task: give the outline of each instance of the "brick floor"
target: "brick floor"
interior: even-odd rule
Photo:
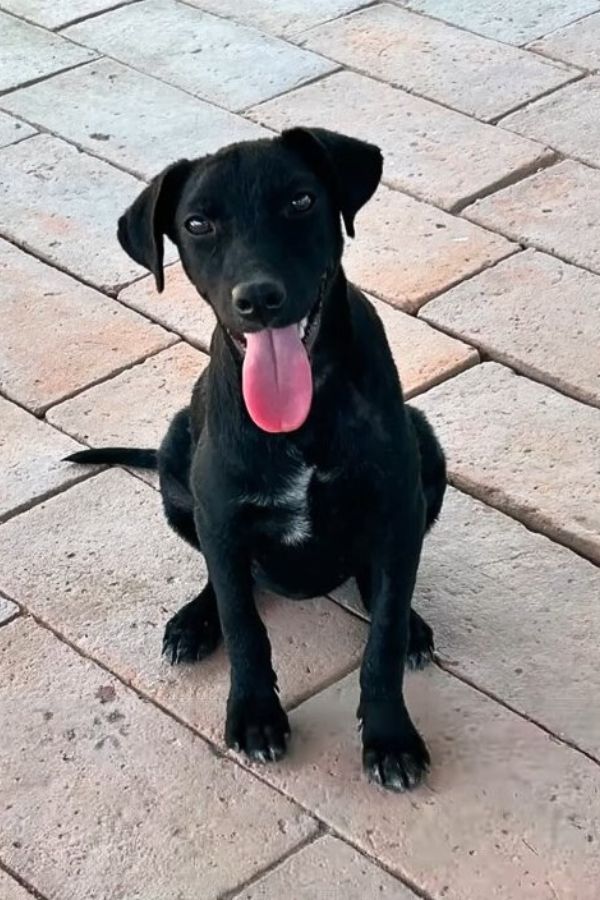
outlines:
[[[490,37],[498,41],[519,44],[554,31],[600,8],[599,0],[568,0],[568,2],[547,2],[547,0],[528,0],[527,4],[518,0],[498,0],[492,3],[479,0],[398,0],[399,4],[444,20],[462,28]]]
[[[7,724],[0,746],[0,900],[234,900],[390,897],[407,900],[597,900],[600,877],[600,740],[598,651],[600,578],[600,311],[599,0],[330,0],[71,0],[0,0],[0,719]],[[297,123],[332,128],[375,142],[384,149],[384,184],[357,217],[356,238],[345,247],[346,272],[369,294],[382,319],[407,397],[427,412],[446,449],[451,483],[444,509],[424,548],[414,604],[435,629],[438,666],[407,677],[408,703],[432,750],[433,768],[425,785],[410,796],[392,796],[366,782],[360,770],[356,675],[369,627],[352,581],[328,597],[298,603],[267,595],[256,598],[272,641],[281,694],[293,727],[289,758],[279,765],[255,767],[222,746],[229,667],[223,647],[202,664],[171,667],[160,655],[164,623],[206,580],[204,559],[176,537],[164,520],[155,474],[77,467],[60,460],[82,444],[158,445],[170,416],[189,400],[190,386],[207,363],[215,315],[184,277],[174,246],[166,246],[166,291],[158,296],[152,277],[123,253],[116,240],[116,220],[149,178],[176,158],[206,155],[229,142],[264,136]]]
[[[600,4],[595,0],[593,7],[599,12],[588,17],[582,17],[580,21],[575,21],[559,29],[550,31],[543,37],[533,43],[530,48],[555,59],[564,61],[590,71],[597,71],[600,67]]]
[[[408,12],[388,3],[383,3],[316,28],[301,39],[301,45],[378,78],[484,120],[490,120],[573,78],[576,73],[549,65],[531,53],[457,29],[436,20]]]
[[[492,358],[588,403],[600,406],[600,368],[598,364],[598,349],[600,345],[600,277],[534,250],[528,250],[502,262],[495,267],[457,286],[426,305],[419,314],[423,319],[475,345]]]
[[[600,563],[600,509],[594,489],[597,482],[600,453],[599,413],[596,409],[563,396],[547,387],[516,375],[508,369],[493,363],[487,363],[470,370],[420,396],[414,402],[428,414],[439,433],[448,455],[450,476],[456,484],[595,560]]]
[[[194,94],[231,109],[240,109],[283,92],[334,68],[334,64],[321,57],[259,32],[171,0],[146,0],[140,4],[131,4],[69,28],[64,33],[76,41],[94,48],[150,74],[158,76]]]
[[[45,264],[5,241],[0,241],[0,272],[3,282],[0,309],[3,325],[0,334],[0,388],[7,396],[37,413],[80,390],[97,380],[108,376],[176,341],[177,337]]]
[[[14,745],[29,748],[15,758],[4,743],[0,756],[2,771],[8,773],[3,789],[3,824],[13,835],[4,860],[44,894],[54,896],[64,890],[65,870],[69,873],[69,896],[75,900],[113,896],[159,898],[185,896],[191,891],[212,899],[285,853],[316,830],[314,822],[299,808],[225,760],[215,757],[206,744],[115,680],[110,675],[31,622],[18,621],[0,630],[1,700],[3,720],[12,722]],[[30,718],[20,715],[24,704],[32,710]]]
[[[13,117],[4,113],[0,113],[0,148],[19,141],[34,134],[36,130]]]
[[[348,71],[339,73],[249,110],[252,120],[279,130],[303,122],[344,132],[380,145],[385,155],[384,182],[390,186],[407,192],[446,208],[452,208],[481,193],[486,192],[515,173],[533,170],[549,159],[549,152],[541,145],[494,128],[388,85]]]

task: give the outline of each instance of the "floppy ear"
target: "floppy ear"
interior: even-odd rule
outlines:
[[[192,164],[187,160],[181,160],[167,168],[154,178],[119,219],[117,234],[119,242],[124,251],[136,262],[152,272],[155,278],[157,291],[162,292],[164,288],[163,264],[164,248],[163,234],[172,234],[173,217],[180,194]]]
[[[382,153],[377,146],[326,129],[297,127],[283,132],[281,138],[284,143],[298,151],[330,185],[342,216],[347,234],[354,238],[354,218],[359,209],[368,201],[375,191],[381,178],[383,161]]]

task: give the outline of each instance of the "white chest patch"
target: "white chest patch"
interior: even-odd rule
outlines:
[[[285,511],[289,514],[281,535],[282,543],[292,546],[301,544],[310,538],[312,533],[309,505],[309,486],[315,472],[315,466],[308,466],[303,462],[299,462],[285,479],[270,493],[245,495],[241,498],[243,502],[264,508],[272,508]]]

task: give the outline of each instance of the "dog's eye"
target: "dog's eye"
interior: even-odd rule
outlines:
[[[185,225],[186,229],[193,235],[206,235],[214,230],[213,224],[206,218],[202,216],[195,216],[186,220]]]
[[[315,201],[315,197],[311,194],[307,192],[300,192],[291,200],[290,207],[295,212],[301,213],[306,212],[311,209]]]

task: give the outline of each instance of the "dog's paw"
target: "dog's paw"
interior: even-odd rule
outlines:
[[[363,733],[363,767],[369,780],[387,789],[400,792],[412,789],[422,782],[430,766],[430,755],[424,742],[405,711],[398,709],[398,704],[384,703],[382,704],[371,704],[365,709],[362,717]]]
[[[275,691],[271,693],[258,696],[234,697],[230,696],[227,706],[227,716],[225,734],[225,740],[228,747],[246,754],[251,759],[258,762],[276,761],[284,757],[287,747],[286,737],[290,734],[288,718],[280,703]]]
[[[432,628],[413,610],[411,610],[410,621],[409,642],[406,663],[406,668],[413,670],[422,670],[434,659],[434,637]]]
[[[169,620],[165,628],[162,649],[162,653],[171,664],[188,663],[200,661],[210,655],[217,647],[221,640],[222,634],[217,611],[211,607],[201,608],[195,600],[183,607]]]

